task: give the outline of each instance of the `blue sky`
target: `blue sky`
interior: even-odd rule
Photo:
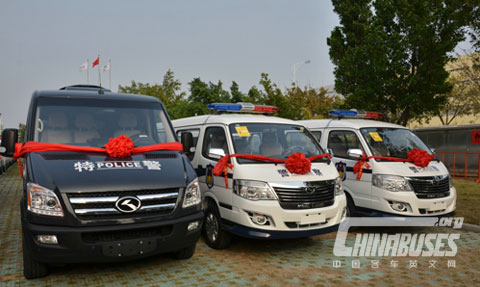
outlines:
[[[227,89],[233,80],[237,81],[244,92],[257,83],[262,72],[269,73],[272,80],[282,87],[288,86],[292,79],[292,64],[310,59],[310,64],[301,66],[297,73],[297,84],[318,87],[334,84],[333,66],[329,58],[326,40],[334,26],[338,25],[338,19],[329,0],[267,0],[141,1],[0,1],[0,109],[5,127],[17,127],[19,122],[25,122],[30,97],[34,90],[57,89],[65,85],[86,83],[86,73],[78,71],[80,66],[87,58],[92,62],[99,54],[102,67],[110,58],[112,62],[112,89],[116,92],[118,85],[127,85],[133,80],[142,82],[159,83],[167,70],[171,69],[182,83],[184,91],[188,89],[187,83],[198,76],[204,81],[222,81]],[[98,84],[98,72],[90,70],[90,83]],[[102,74],[102,83],[108,87],[108,71]]]

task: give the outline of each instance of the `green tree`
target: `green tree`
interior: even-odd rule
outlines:
[[[443,67],[450,58],[449,53],[453,51],[457,44],[465,38],[465,27],[469,18],[468,5],[458,0],[332,0],[335,12],[340,16],[340,26],[335,27],[327,41],[330,48],[330,57],[335,67],[335,89],[346,97],[346,105],[356,108],[384,112],[386,120],[406,125],[409,120],[422,117],[438,110],[448,101],[446,95],[453,87],[447,82],[448,74]]]
[[[25,141],[26,125],[22,123],[20,123],[18,127],[18,140],[19,142],[23,142]]]
[[[262,73],[261,78],[259,82],[263,89],[262,99],[260,103],[261,104],[276,106],[279,108],[279,112],[276,115],[280,117],[288,118],[292,118],[295,116],[291,113],[294,111],[289,110],[288,103],[280,88],[276,84],[272,82],[267,73]]]
[[[168,70],[163,78],[162,84],[155,84],[143,83],[132,81],[131,86],[119,86],[119,92],[134,94],[139,94],[152,96],[161,100],[165,107],[171,119],[181,118],[187,116],[185,108],[187,104],[185,92],[181,92],[181,84],[179,80],[175,79],[174,74],[171,70]]]
[[[235,81],[232,81],[232,84],[230,88],[230,93],[231,97],[230,101],[233,103],[242,102],[246,96],[240,91],[239,86]]]
[[[475,52],[480,52],[480,5],[478,0],[467,0],[466,2],[468,3],[471,14],[469,25],[469,33],[471,40],[472,45]]]
[[[259,89],[255,86],[252,86],[249,90],[247,94],[244,98],[243,101],[255,104],[259,104],[263,103],[263,95]]]
[[[194,80],[189,83],[190,89],[190,94],[188,98],[189,103],[187,109],[187,113],[190,115],[197,115],[210,114],[214,112],[208,108],[208,103],[223,102],[231,102],[230,95],[228,92],[223,89],[223,85],[221,81],[216,84],[209,82],[208,84],[204,82],[199,78],[194,78]]]
[[[306,87],[302,89],[293,84],[291,88],[286,88],[285,95],[286,99],[289,105],[289,110],[292,111],[289,118],[296,120],[307,119],[319,119],[328,117],[328,111],[332,109],[337,108],[344,102],[337,96],[327,96],[327,90],[323,88],[317,89],[310,87]]]

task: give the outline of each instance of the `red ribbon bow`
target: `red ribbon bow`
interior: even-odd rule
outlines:
[[[415,165],[421,167],[427,167],[432,160],[436,156],[430,154],[424,150],[416,148],[407,153],[407,158],[390,157],[378,156],[374,155],[374,156],[367,157],[363,154],[361,159],[359,159],[353,168],[353,173],[358,175],[355,179],[360,180],[363,174],[363,167],[370,168],[370,166],[367,161],[370,159],[384,159],[392,161],[405,162],[411,162]]]
[[[227,154],[218,161],[213,170],[213,175],[219,176],[223,173],[224,175],[226,188],[228,188],[228,169],[233,169],[233,164],[228,161],[232,157],[238,157],[257,160],[269,162],[285,163],[286,168],[292,173],[303,174],[308,174],[311,170],[311,161],[322,157],[331,156],[327,153],[317,155],[310,157],[306,157],[304,153],[297,152],[289,155],[287,159],[271,157],[261,155],[241,153],[238,153],[230,155]]]
[[[108,154],[109,157],[123,158],[128,157],[133,154],[137,154],[152,151],[166,150],[173,151],[183,151],[183,147],[181,143],[175,142],[157,144],[135,147],[133,141],[129,138],[123,135],[116,138],[110,138],[109,142],[105,144],[105,148],[95,147],[81,146],[52,143],[45,143],[30,141],[24,144],[20,142],[16,144],[13,158],[19,158],[28,153],[39,151],[66,151],[89,152],[94,152]],[[21,163],[17,160],[22,178],[23,178],[23,175]]]

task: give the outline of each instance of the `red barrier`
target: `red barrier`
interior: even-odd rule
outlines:
[[[480,152],[453,151],[436,151],[436,155],[440,155],[442,161],[450,171],[452,177],[462,177],[465,179],[471,178],[473,179],[477,178],[477,183],[480,183]],[[476,165],[476,172],[472,173],[471,171],[469,174],[469,158],[474,158],[477,157],[478,161]],[[456,162],[462,159],[462,154],[464,162],[463,167],[463,172],[456,170]],[[475,164],[471,164],[470,167],[474,166],[470,170],[475,169]],[[458,159],[457,155],[460,156]],[[451,161],[449,160],[451,157]]]

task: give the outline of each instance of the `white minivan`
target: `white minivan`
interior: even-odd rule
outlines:
[[[312,135],[303,125],[290,120],[261,114],[276,111],[277,107],[254,105],[246,103],[230,104],[209,104],[209,108],[222,112],[238,112],[191,117],[172,121],[174,128],[184,144],[184,149],[197,172],[202,192],[205,198],[205,219],[203,227],[204,238],[210,247],[218,249],[228,247],[232,233],[245,237],[266,239],[289,238],[301,238],[334,231],[346,216],[346,200],[339,175],[332,161],[326,156],[311,161],[311,170],[305,174],[291,173],[282,162],[261,161],[243,157],[230,157],[231,167],[226,175],[215,176],[213,170],[219,159],[226,155],[238,154],[257,155],[283,159],[296,152],[301,152],[307,157],[325,153]],[[241,112],[260,113],[255,115]]]
[[[358,180],[358,174],[354,174],[354,166],[363,155],[370,156],[401,158],[407,158],[408,152],[415,148],[424,150],[432,156],[433,153],[413,132],[403,126],[375,120],[357,119],[344,119],[345,116],[359,117],[360,115],[377,117],[381,114],[370,112],[365,112],[333,110],[329,113],[339,118],[331,119],[297,121],[309,129],[321,145],[333,153],[332,159],[343,181],[343,187],[347,197],[349,214],[368,213],[372,215],[383,215],[387,214],[411,216],[441,216],[454,213],[456,206],[456,193],[447,169],[441,161],[435,158],[425,167],[419,167],[410,162],[385,159],[369,159],[362,169],[363,173]]]

